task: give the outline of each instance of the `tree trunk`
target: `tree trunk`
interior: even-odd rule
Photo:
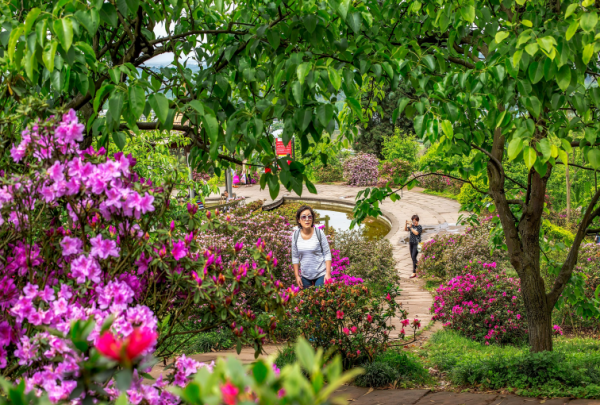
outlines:
[[[551,318],[552,308],[549,308],[543,279],[541,278],[539,268],[534,268],[535,264],[525,265],[525,270],[520,277],[521,281],[521,293],[523,297],[527,316],[529,341],[532,352],[552,351],[552,331]]]
[[[566,206],[567,212],[566,210],[567,220],[567,225],[571,224],[570,223],[571,201],[571,197],[570,180],[569,173],[570,169],[568,164],[566,164],[566,202],[567,208]]]

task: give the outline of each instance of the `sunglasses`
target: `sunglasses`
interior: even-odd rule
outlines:
[[[308,220],[312,220],[313,216],[311,215],[303,215],[302,214],[301,219],[305,221]]]

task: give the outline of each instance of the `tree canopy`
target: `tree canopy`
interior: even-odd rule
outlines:
[[[47,1],[13,0],[2,5],[2,122],[2,142],[6,153],[14,142],[13,113],[19,108],[24,112],[28,96],[43,97],[52,108],[64,107],[78,109],[86,121],[89,141],[122,143],[123,137],[156,128],[182,130],[193,139],[192,160],[197,165],[214,165],[217,170],[254,152],[268,169],[260,181],[276,197],[280,183],[300,195],[303,183],[314,192],[301,163],[276,159],[268,128],[275,119],[284,123],[283,141],[296,137],[304,154],[311,146],[331,143],[329,136],[338,123],[344,140],[353,141],[358,125],[367,121],[361,103],[361,86],[370,79],[401,94],[391,120],[404,116],[412,119],[417,137],[436,143],[448,154],[467,157],[458,166],[430,168],[455,173],[465,182],[484,173],[489,180],[487,192],[498,212],[512,264],[520,276],[528,314],[530,339],[534,350],[551,350],[550,313],[570,279],[580,245],[594,219],[600,215],[597,192],[584,213],[566,261],[557,267],[556,283],[547,290],[540,276],[540,234],[546,186],[556,164],[566,164],[574,148],[581,148],[591,170],[600,168],[597,109],[600,104],[598,53],[600,49],[597,7],[594,1],[526,0],[426,0],[230,1],[226,0],[153,2],[141,0]],[[367,189],[356,204],[356,220],[379,214],[379,202],[385,198],[399,199],[391,188]],[[527,183],[512,179],[504,169],[508,160],[525,163],[528,172]],[[173,51],[175,64],[158,70],[143,66],[150,58]],[[403,80],[411,83],[415,93],[407,94],[398,87]],[[335,106],[342,91],[345,97],[342,110]],[[167,35],[156,37],[157,26],[164,26]],[[172,123],[182,113],[181,124]]]

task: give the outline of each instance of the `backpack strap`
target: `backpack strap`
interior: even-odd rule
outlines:
[[[318,239],[320,248],[322,253],[324,256],[324,252],[322,244],[322,238],[321,233],[322,231],[317,227],[314,228],[314,229]],[[301,230],[299,228],[295,230],[293,237],[293,242],[297,249],[298,238],[299,238]]]

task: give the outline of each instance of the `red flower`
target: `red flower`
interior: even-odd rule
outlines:
[[[386,297],[386,300],[390,301],[391,299],[391,297],[389,293],[388,293]]]
[[[367,320],[370,324],[372,322],[373,318],[369,313],[367,316]]]
[[[265,173],[271,173],[272,172],[271,168],[267,167],[266,169],[265,167]]]
[[[102,354],[107,357],[120,362],[130,362],[137,358],[155,342],[158,335],[154,332],[137,328],[127,337],[123,340],[117,340],[111,331],[106,331],[99,339],[96,345],[96,349]]]
[[[340,310],[339,309],[336,313],[336,318],[339,319],[343,319],[344,315],[344,312]]]
[[[224,404],[227,405],[235,405],[237,402],[237,396],[239,393],[239,389],[230,382],[227,382],[227,383],[221,386],[222,399]]]

